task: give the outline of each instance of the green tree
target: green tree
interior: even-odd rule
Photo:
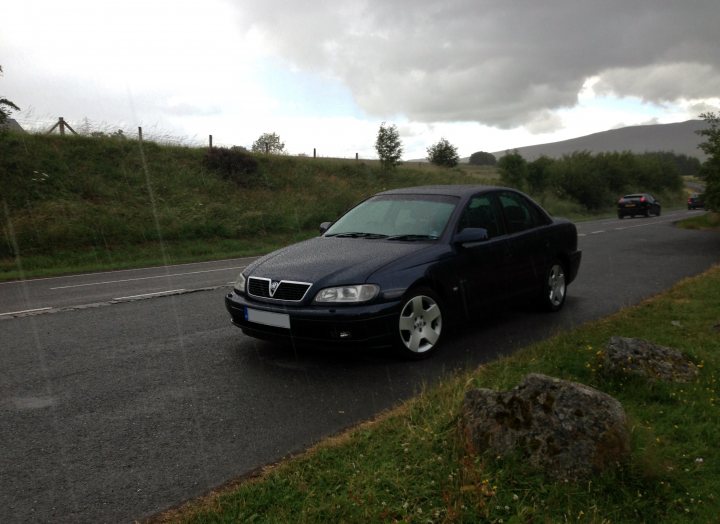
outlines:
[[[20,108],[11,101],[3,97],[0,97],[0,124],[5,123],[13,110],[20,110]],[[0,76],[3,71],[0,65]]]
[[[709,126],[705,129],[700,130],[696,132],[705,138],[704,142],[700,143],[698,147],[708,156],[701,166],[700,175],[704,180],[706,185],[704,193],[706,206],[710,209],[716,211],[720,210],[720,115],[713,112],[708,112],[700,115]]]
[[[544,155],[527,164],[527,178],[529,189],[532,193],[537,194],[542,193],[547,187],[549,183],[550,173],[550,168],[555,160]]]
[[[527,162],[516,149],[512,153],[508,152],[500,158],[497,165],[499,169],[502,181],[505,185],[519,189],[523,189],[527,179],[528,169]]]
[[[279,136],[275,133],[263,133],[253,144],[251,150],[252,152],[268,154],[285,154],[285,144],[281,141]]]
[[[375,147],[383,169],[386,170],[392,169],[397,166],[402,156],[403,150],[398,131],[395,125],[386,126],[384,121],[378,131]]]
[[[488,152],[480,151],[472,154],[469,159],[469,165],[476,165],[480,166],[485,165],[493,166],[497,165],[497,160],[495,156]]]
[[[607,181],[601,165],[593,155],[585,150],[567,155],[556,161],[550,167],[551,177],[554,188],[561,197],[567,197],[579,203],[589,210],[596,210],[608,205],[613,198],[607,187]]]
[[[459,156],[457,152],[457,148],[450,143],[447,139],[441,138],[437,143],[427,148],[428,160],[435,165],[452,168],[458,164],[459,160]]]

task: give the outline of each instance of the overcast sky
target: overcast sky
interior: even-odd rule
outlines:
[[[215,144],[249,146],[263,132],[278,132],[289,153],[344,157],[375,158],[374,141],[382,121],[398,126],[404,146],[404,159],[424,158],[428,147],[444,137],[457,147],[461,156],[560,140],[627,125],[684,121],[720,107],[720,10],[719,0],[557,0],[529,1],[441,0],[333,0],[298,1],[258,0],[24,0],[3,3],[0,36],[0,93],[23,109],[13,115],[24,127],[49,128],[60,115],[76,127],[86,121],[98,129],[134,131],[140,125],[147,134],[172,137],[186,143],[204,143],[212,133]]]

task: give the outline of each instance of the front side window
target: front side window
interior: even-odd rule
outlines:
[[[489,195],[479,195],[471,198],[460,219],[458,226],[458,231],[467,228],[483,228],[487,230],[489,239],[495,237],[501,234],[501,226]]]

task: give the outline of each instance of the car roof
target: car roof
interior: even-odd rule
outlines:
[[[462,197],[485,191],[504,189],[514,190],[510,188],[496,186],[480,185],[431,185],[427,186],[421,186],[400,188],[384,191],[377,194],[381,195],[424,194]]]

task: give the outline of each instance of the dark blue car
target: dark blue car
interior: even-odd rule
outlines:
[[[509,188],[481,186],[429,186],[384,191],[358,204],[335,222],[321,224],[321,236],[270,253],[246,267],[224,301],[234,323],[250,336],[304,344],[393,346],[410,358],[426,357],[439,346],[450,322],[472,320],[477,312],[509,300],[533,300],[544,310],[557,311],[564,305],[567,288],[577,274],[581,258],[575,225],[564,219],[553,218],[525,194]]]

